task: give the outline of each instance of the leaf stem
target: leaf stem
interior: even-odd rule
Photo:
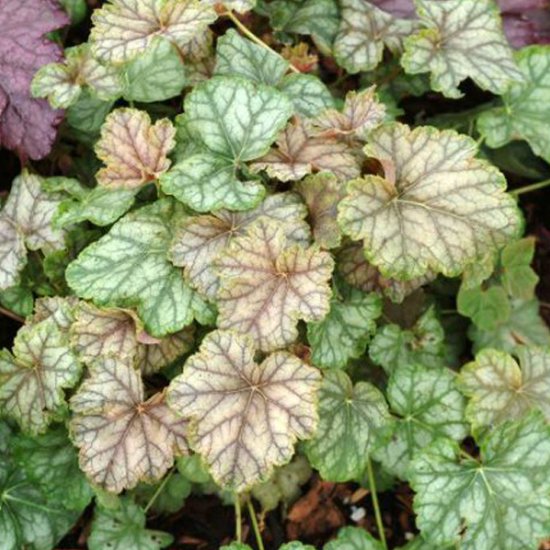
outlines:
[[[240,498],[238,493],[235,493],[235,504],[234,502],[235,508],[235,512],[236,534],[236,539],[238,543],[242,543],[242,515]]]
[[[247,500],[247,505],[252,524],[259,550],[265,550],[256,515],[252,502],[252,500],[249,496]]]
[[[23,324],[25,323],[25,319],[22,317],[16,314],[11,311],[0,306],[0,315],[3,315],[10,318],[15,321],[20,323]]]
[[[172,468],[165,477],[152,496],[149,500],[147,504],[144,508],[144,512],[146,515],[148,511],[154,503],[162,491],[173,474],[176,469]]]
[[[375,514],[376,523],[380,539],[384,550],[388,550],[388,548],[381,514],[378,499],[375,481],[371,461],[369,456],[367,459],[367,471],[369,487],[371,494],[371,498]]]
[[[254,34],[235,16],[233,12],[229,11],[222,14],[228,17],[243,34],[252,41],[263,48],[264,48],[281,57],[282,57],[279,53],[274,50],[267,44]],[[290,70],[296,73],[300,73],[301,71],[288,61]]]
[[[550,186],[550,179],[546,179],[546,180],[518,188],[510,191],[511,194],[516,196],[521,194],[530,192],[538,190],[548,186]]]

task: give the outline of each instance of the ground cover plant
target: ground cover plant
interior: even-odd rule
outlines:
[[[550,97],[550,4],[543,0],[195,0],[0,0],[0,431],[0,550],[104,549],[345,550],[513,550],[550,548],[550,331],[543,314],[550,314]]]

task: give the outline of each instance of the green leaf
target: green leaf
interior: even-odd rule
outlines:
[[[155,498],[151,507],[155,513],[164,515],[176,513],[184,506],[185,500],[191,493],[192,486],[190,481],[183,476],[176,473],[172,474],[169,472],[166,476],[170,476],[167,481],[163,480],[154,485],[147,484],[143,483],[138,485],[133,492],[137,500],[140,504],[147,505],[151,498]],[[157,494],[161,484],[164,484],[161,491]]]
[[[528,237],[508,244],[503,250],[501,254],[501,262],[502,266],[501,283],[511,297],[526,300],[534,298],[535,294],[535,288],[540,278],[530,266],[535,254],[535,237]]]
[[[497,249],[519,235],[522,227],[521,215],[514,199],[504,193],[506,181],[503,175],[489,163],[473,158],[478,147],[472,138],[448,130],[440,131],[431,127],[418,127],[413,130],[402,124],[392,123],[374,130],[365,151],[368,156],[378,159],[384,165],[385,177],[371,175],[350,182],[347,188],[348,196],[339,204],[339,220],[342,230],[354,240],[364,239],[366,258],[387,277],[409,280],[424,275],[430,270],[449,276],[459,275],[467,265],[488,253],[495,253]]]
[[[6,350],[0,350],[0,410],[16,420],[24,431],[33,434],[44,432],[54,416],[65,403],[63,390],[73,387],[79,379],[81,366],[71,349],[65,336],[61,333],[53,319],[47,319],[37,324],[25,326],[20,329],[14,341],[13,354]]]
[[[293,541],[282,545],[279,549],[280,550],[315,550],[315,548],[314,547],[310,545],[306,545],[298,541]]]
[[[523,81],[523,75],[515,63],[512,51],[503,32],[499,12],[499,8],[493,0],[415,0],[416,9],[424,28],[409,36],[405,41],[405,51],[401,59],[401,63],[407,72],[412,74],[431,73],[431,87],[448,97],[457,98],[463,96],[457,86],[467,78],[471,78],[480,88],[502,95],[513,81]]]
[[[232,544],[222,546],[219,550],[252,550],[252,549],[249,545],[241,543],[235,542],[230,543]]]
[[[23,283],[0,291],[0,304],[14,313],[23,317],[29,316],[32,312],[34,300],[33,294],[30,286],[24,281]]]
[[[114,509],[96,506],[90,534],[88,540],[89,550],[130,550],[155,550],[164,548],[172,543],[173,537],[165,532],[146,529],[146,516],[142,508],[137,505],[128,497],[120,499],[120,506]]]
[[[112,227],[108,234],[86,248],[68,267],[66,273],[67,282],[77,295],[90,299],[103,306],[135,307],[148,333],[157,337],[175,332],[191,323],[194,316],[200,315],[204,305],[184,281],[179,270],[168,261],[167,256],[173,226],[180,217],[173,203],[166,199],[140,209],[125,216]]]
[[[550,330],[545,322],[539,315],[539,302],[535,300],[512,300],[510,317],[506,322],[499,325],[494,331],[481,330],[473,324],[467,334],[473,342],[473,351],[477,353],[484,348],[495,348],[512,354],[519,345],[550,345]]]
[[[80,467],[96,485],[115,493],[135,487],[139,481],[154,482],[162,478],[174,462],[174,455],[187,453],[187,421],[176,416],[166,405],[163,392],[157,393],[146,399],[144,385],[138,370],[115,358],[102,358],[91,365],[89,378],[84,381],[70,403],[73,414],[70,426],[72,439],[79,448]]]
[[[481,287],[466,289],[461,286],[457,295],[457,308],[459,313],[464,316],[471,318],[474,323],[482,330],[494,330],[499,325],[506,322],[510,316],[511,308],[507,293],[501,286],[496,285],[485,289]]]
[[[179,0],[143,0],[136,2],[129,0],[112,0],[93,12],[92,19],[93,27],[90,34],[90,40],[93,55],[99,59],[112,64],[120,64],[130,61],[139,54],[148,50],[156,37],[160,36],[170,41],[177,47],[181,48],[206,31],[206,27],[218,17],[212,5],[194,0],[183,2]]]
[[[322,478],[329,481],[340,482],[360,479],[365,470],[377,431],[389,427],[390,419],[387,405],[382,393],[372,385],[366,382],[358,382],[354,387],[348,376],[343,371],[326,371],[319,395],[319,424],[316,434],[305,446],[306,453],[313,467],[319,471]]]
[[[61,503],[68,509],[82,512],[91,501],[93,492],[84,475],[79,468],[76,450],[69,439],[65,428],[60,425],[50,430],[46,434],[34,437],[19,435],[12,440],[11,446],[14,457],[27,476],[48,498]]]
[[[216,63],[214,74],[229,77],[236,76],[244,78],[259,84],[274,86],[278,85],[288,69],[289,63],[279,55],[242,37],[233,29],[229,29],[224,35],[218,38],[216,52]]]
[[[540,414],[526,416],[518,423],[509,423],[491,431],[481,443],[481,459],[461,458],[457,444],[444,440],[437,441],[416,458],[411,465],[411,485],[416,494],[414,508],[417,514],[417,524],[424,538],[437,548],[447,544],[459,545],[462,550],[521,550],[534,549],[548,534],[548,520],[550,516],[549,479],[547,474],[550,466],[550,426],[545,423]]]
[[[376,331],[376,319],[382,314],[382,301],[376,293],[366,294],[358,290],[351,289],[344,298],[333,298],[329,314],[320,322],[308,324],[307,334],[312,350],[311,361],[317,366],[327,368],[344,368],[350,359],[360,357],[365,351],[366,345]]]
[[[550,348],[520,346],[515,353],[519,359],[521,368],[511,355],[497,350],[485,349],[477,354],[475,360],[462,367],[458,379],[460,389],[470,398],[465,414],[475,428],[491,428],[507,420],[518,420],[530,410],[536,408],[541,410],[550,423]]]
[[[317,77],[311,74],[289,74],[279,83],[278,88],[281,92],[285,93],[292,103],[296,113],[307,118],[317,116],[323,111],[334,107],[334,100],[330,91],[324,83]]]
[[[445,353],[445,334],[434,309],[430,307],[417,321],[414,326],[409,329],[402,329],[399,325],[393,324],[382,326],[375,335],[369,347],[370,358],[377,364],[383,367],[386,372],[390,373],[402,366],[418,363],[426,367],[435,368],[442,366]]]
[[[79,512],[70,511],[63,507],[61,502],[50,499],[39,490],[36,483],[28,479],[21,468],[9,461],[7,453],[3,453],[0,459],[0,527],[2,550],[20,550],[24,548],[35,550],[51,550],[79,517]]]
[[[60,0],[60,3],[70,16],[72,25],[76,25],[80,23],[86,16],[87,9],[87,5],[85,0]]]
[[[334,42],[334,56],[338,64],[345,68],[350,73],[372,70],[379,64],[383,57],[384,46],[388,47],[393,53],[398,53],[402,50],[404,38],[413,32],[417,25],[416,21],[398,18],[380,9],[372,3],[364,0],[341,0],[341,19],[338,33]]]
[[[465,400],[457,388],[455,373],[445,368],[432,369],[416,364],[405,364],[398,367],[391,375],[387,391],[387,395],[391,411],[396,416],[393,435],[390,440],[374,452],[374,457],[381,462],[384,469],[404,479],[408,479],[408,467],[411,460],[428,445],[439,438],[461,441],[468,433],[468,426],[464,418]]]
[[[262,185],[255,182],[241,182],[237,177],[237,171],[246,162],[265,154],[292,112],[292,105],[285,95],[269,87],[255,84],[243,78],[215,77],[197,86],[185,99],[186,124],[192,136],[203,144],[205,152],[187,157],[161,178],[162,190],[201,212],[225,207],[235,210],[244,210],[255,206],[266,192]]]
[[[202,455],[217,483],[238,492],[243,490],[269,475],[275,466],[283,464],[291,459],[295,440],[311,437],[318,421],[315,403],[317,390],[321,379],[319,372],[288,352],[278,351],[268,356],[259,367],[255,362],[253,340],[233,332],[217,330],[209,333],[203,340],[199,352],[187,359],[183,372],[171,382],[168,392],[169,405],[182,416],[191,419],[189,438],[191,447]]]
[[[162,101],[179,95],[186,84],[186,76],[183,61],[177,48],[169,41],[163,38],[157,38],[148,46],[146,50],[135,58],[129,63],[125,65],[124,70],[126,85],[124,92],[124,98],[129,101],[149,102]]]
[[[248,335],[253,339],[257,348],[263,351],[270,351],[289,345],[298,336],[297,323],[300,318],[308,322],[322,320],[328,312],[331,289],[328,282],[332,273],[334,263],[330,255],[314,246],[305,248],[288,240],[280,227],[269,220],[260,219],[249,229],[247,234],[235,238],[229,247],[215,262],[220,278],[217,303],[219,310],[218,327]]]
[[[324,545],[323,550],[384,550],[384,547],[380,541],[376,539],[364,529],[356,527],[344,527],[339,530],[337,538]]]
[[[67,121],[70,127],[76,130],[79,139],[90,139],[90,135],[94,143],[97,135],[103,123],[113,106],[113,101],[103,101],[95,97],[87,91],[83,91],[80,95],[76,103],[67,109]]]
[[[293,242],[306,245],[309,240],[310,230],[305,218],[308,211],[295,193],[278,193],[267,197],[256,208],[243,212],[231,212],[227,210],[219,210],[210,214],[185,218],[175,233],[169,253],[171,261],[177,266],[184,268],[184,274],[189,283],[210,300],[215,301],[219,285],[219,279],[214,263],[236,236],[245,234],[248,227],[261,217],[269,219],[281,225],[288,239]]]
[[[523,82],[514,82],[502,95],[502,105],[481,114],[477,121],[477,127],[489,147],[500,147],[514,140],[524,139],[528,142],[535,154],[550,162],[550,140],[545,122],[550,115],[549,99],[550,95],[550,49],[546,46],[530,46],[519,50],[516,54],[516,60],[524,76]]]

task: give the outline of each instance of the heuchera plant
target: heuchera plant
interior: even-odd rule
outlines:
[[[550,331],[539,314],[534,237],[528,236],[518,195],[550,184],[550,45],[550,8],[546,0],[161,0],[107,0],[92,10],[81,0],[0,0],[0,145],[4,147],[0,202],[0,314],[21,324],[10,349],[0,350],[0,550],[51,550],[84,516],[86,545],[92,550],[181,548],[173,534],[147,527],[146,521],[181,512],[190,493],[217,494],[236,510],[234,536],[217,542],[227,550],[279,548],[271,531],[257,517],[253,501],[266,513],[284,513],[314,478],[367,488],[369,521],[328,533],[323,540],[286,541],[279,550],[389,550],[535,550],[550,534]],[[396,532],[378,494],[411,495],[415,535]],[[22,167],[7,181],[17,161]]]

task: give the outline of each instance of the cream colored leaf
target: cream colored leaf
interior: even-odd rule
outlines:
[[[22,327],[14,340],[13,354],[6,350],[0,350],[0,411],[17,420],[23,431],[35,434],[43,432],[64,403],[64,390],[75,385],[80,375],[81,365],[71,350],[65,335],[61,333],[54,320],[50,318],[39,323]]]
[[[523,81],[523,76],[514,59],[512,50],[504,34],[498,6],[493,0],[415,0],[417,11],[424,28],[405,39],[405,51],[400,61],[408,74],[431,73],[431,87],[449,97],[457,98],[463,95],[458,88],[459,84],[468,77],[483,89],[499,94],[503,94],[513,81]]]
[[[266,217],[281,224],[289,240],[306,245],[309,238],[309,228],[305,218],[307,210],[297,195],[290,193],[279,193],[268,197],[255,209],[243,212],[231,212],[227,210],[220,210],[209,214],[186,218],[175,236],[170,251],[171,259],[175,266],[184,267],[184,273],[190,283],[208,298],[214,301],[219,286],[218,277],[212,263],[230,243],[235,236],[243,234],[251,223],[261,217]]]
[[[76,319],[70,329],[73,348],[79,355],[83,362],[89,363],[103,357],[113,356],[122,361],[127,361],[132,359],[135,353],[137,345],[136,324],[134,318],[125,310],[112,308],[108,309],[101,309],[91,304],[82,302],[77,310]]]
[[[386,170],[386,177],[370,176],[350,182],[347,188],[348,195],[339,205],[339,222],[343,231],[354,240],[364,239],[366,258],[387,277],[409,280],[426,275],[431,270],[451,277],[460,274],[466,265],[489,253],[496,253],[499,248],[520,234],[522,227],[522,217],[515,200],[505,193],[506,181],[503,175],[487,162],[474,158],[477,148],[475,141],[468,137],[449,130],[440,131],[431,127],[418,127],[413,130],[402,124],[393,123],[374,130],[365,151],[368,155],[381,161]]]
[[[95,363],[91,369],[91,375],[81,386],[70,402],[74,415],[70,425],[74,443],[80,448],[79,460],[81,468],[93,482],[109,491],[117,493],[136,486],[139,481],[153,482],[159,480],[171,466],[175,455],[187,453],[186,433],[187,422],[179,418],[166,406],[163,393],[158,393],[146,400],[140,373],[128,365],[112,357]]]
[[[26,264],[27,255],[24,243],[24,237],[13,222],[7,216],[0,216],[0,289],[5,289],[13,286],[18,282],[19,274]]]
[[[485,349],[476,355],[475,360],[463,366],[459,374],[459,387],[470,399],[466,409],[466,417],[476,427],[491,428],[507,420],[518,420],[533,408],[539,408],[550,423],[550,348],[520,346],[516,351],[521,367],[512,356],[504,352],[492,349]]]
[[[97,173],[96,178],[99,185],[114,188],[135,188],[156,180],[162,174],[167,171],[171,164],[167,156],[174,146],[175,129],[169,119],[161,119],[152,124],[149,116],[146,112],[131,108],[119,108],[110,113],[103,124],[101,131],[101,136],[95,147],[96,155],[107,165]]]
[[[272,149],[251,166],[254,171],[266,170],[269,176],[282,181],[299,180],[305,176],[314,172],[330,171],[340,179],[345,181],[358,176],[360,172],[359,162],[353,151],[347,144],[331,137],[313,136],[311,130],[307,129],[303,121],[299,119],[289,124],[277,140],[277,148]]]
[[[259,349],[266,351],[284,347],[293,342],[297,336],[297,323],[300,318],[306,321],[321,321],[329,311],[331,291],[329,282],[334,264],[330,255],[314,246],[306,248],[288,242],[282,230],[267,220],[260,219],[248,230],[247,234],[234,239],[230,246],[215,262],[220,276],[220,286],[217,303],[219,309],[218,326],[222,329],[231,329],[251,337]]]
[[[386,107],[376,99],[375,86],[371,86],[365,90],[358,92],[352,91],[347,94],[342,111],[331,109],[326,110],[312,122],[316,132],[321,131],[325,136],[344,137],[354,137],[365,141],[369,133],[383,122],[386,115]]]
[[[116,64],[127,62],[147,49],[154,37],[161,36],[169,40],[178,48],[185,46],[197,36],[207,31],[207,26],[218,18],[212,5],[198,0],[111,0],[95,11],[92,16],[93,27],[90,36],[93,54],[101,60]]]
[[[34,312],[32,316],[27,319],[27,324],[36,324],[50,317],[62,332],[67,332],[70,327],[75,320],[75,313],[78,306],[81,302],[76,296],[57,297],[45,297],[36,299],[34,303]]]
[[[150,375],[169,365],[191,349],[194,341],[193,337],[194,333],[194,328],[190,326],[176,333],[163,338],[157,343],[146,344],[142,343],[137,347],[135,362],[135,366],[145,375]]]
[[[312,225],[315,242],[322,248],[329,249],[334,248],[340,245],[341,235],[337,220],[337,207],[339,202],[344,196],[344,189],[333,174],[329,173],[320,173],[308,177],[295,185],[295,189],[303,198],[309,210],[309,217]]]
[[[268,476],[276,466],[288,462],[292,456],[295,440],[312,437],[317,424],[316,396],[321,380],[320,372],[287,352],[274,352],[259,365],[254,362],[254,346],[251,338],[226,331],[213,331],[206,336],[198,353],[189,358],[182,374],[172,381],[168,393],[169,405],[180,414],[191,419],[190,440],[192,447],[204,457],[215,480],[222,486],[242,491]]]
[[[369,71],[375,68],[382,59],[384,46],[388,47],[393,53],[401,52],[403,40],[417,26],[414,20],[400,19],[380,9],[371,2],[364,0],[341,0],[341,17],[339,30],[334,42],[333,48],[336,61],[350,73],[356,73],[360,71]]]

